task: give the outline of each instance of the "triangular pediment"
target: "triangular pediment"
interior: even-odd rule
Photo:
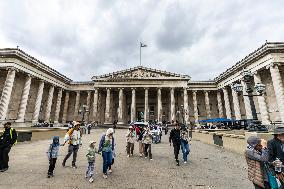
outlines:
[[[120,71],[114,72],[107,74],[99,76],[96,76],[92,77],[92,80],[103,80],[126,79],[153,79],[158,78],[156,79],[178,78],[185,79],[189,79],[191,78],[187,75],[184,75],[168,72],[155,69],[147,68],[142,66],[138,66],[133,68]]]

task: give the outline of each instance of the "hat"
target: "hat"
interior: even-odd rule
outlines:
[[[254,136],[250,136],[247,140],[247,143],[254,148],[259,144],[260,144],[261,140],[259,137]]]
[[[97,142],[93,141],[90,141],[89,144],[90,148],[92,144]]]
[[[106,131],[106,135],[113,134],[114,132],[112,128],[110,128]]]
[[[80,123],[76,121],[73,121],[73,125],[76,126],[76,125],[80,125]]]
[[[284,134],[284,127],[282,126],[278,126],[280,127],[275,128],[273,132],[273,134]]]
[[[131,126],[129,126],[129,129],[133,129],[133,127]]]

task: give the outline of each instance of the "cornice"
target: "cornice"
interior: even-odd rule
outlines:
[[[267,55],[267,54],[274,53],[284,52],[284,43],[282,42],[266,42],[266,43],[239,61],[233,66],[229,68],[214,79],[215,82],[218,83],[230,75],[232,75],[233,72],[238,71],[245,67],[251,63]]]

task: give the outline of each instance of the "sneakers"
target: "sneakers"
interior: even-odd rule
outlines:
[[[188,163],[186,162],[188,161],[184,161],[184,164]]]
[[[8,170],[8,168],[3,168],[5,169],[1,169],[0,172],[4,172]]]
[[[65,167],[65,163],[63,161],[62,166]]]
[[[109,171],[108,169],[108,173],[112,173],[113,172],[111,168]]]
[[[94,181],[92,177],[89,179],[90,184],[91,183]]]
[[[52,176],[49,174],[48,173],[47,178],[50,178]]]
[[[176,160],[176,165],[179,166],[180,166],[179,161],[180,160]]]
[[[77,169],[77,166],[76,165],[72,165],[72,168]]]
[[[127,155],[127,157],[130,157],[130,155]]]
[[[140,157],[142,157],[142,154],[140,154]]]
[[[152,158],[149,160],[154,160]]]
[[[109,177],[105,174],[103,174],[103,178],[107,179]]]

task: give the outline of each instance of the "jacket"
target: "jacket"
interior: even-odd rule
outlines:
[[[270,163],[276,160],[276,158],[279,158],[282,163],[284,164],[284,151],[283,152],[282,148],[284,149],[284,144],[282,144],[282,143],[279,139],[275,138],[273,139],[272,139],[268,141],[268,145],[266,146],[268,146],[269,156],[268,160]]]
[[[180,145],[181,143],[181,139],[180,130],[179,130],[175,128],[171,130],[169,140],[170,144],[172,141],[173,145]]]
[[[250,181],[259,186],[264,188],[264,181],[268,181],[267,176],[267,174],[264,167],[264,163],[268,161],[268,150],[266,149],[262,149],[261,153],[253,148],[254,147],[248,146],[245,152],[245,156],[248,167],[248,177]]]
[[[68,144],[75,145],[80,145],[82,144],[81,137],[81,133],[80,129],[78,130],[73,129],[75,128],[71,128],[66,134],[64,139],[66,140],[64,141],[68,141]]]
[[[17,133],[15,129],[13,128],[5,128],[1,136],[0,137],[0,148],[2,148],[13,147],[11,146],[17,143]]]
[[[143,136],[143,143],[146,144],[151,144],[152,142],[152,135],[150,131],[148,132],[146,131]]]
[[[136,137],[135,131],[130,132],[128,129],[126,136],[126,142],[133,143],[135,143]]]
[[[86,156],[88,160],[88,162],[94,162],[95,161],[96,153],[98,153],[98,150],[96,148],[92,148],[90,146],[87,152]]]
[[[51,143],[47,152],[48,159],[53,158],[57,158],[58,156],[59,149],[59,145],[57,146],[53,146]]]
[[[99,148],[99,152],[103,151],[107,152],[115,150],[114,149],[114,143],[115,145],[114,140],[114,139],[112,136],[111,143],[106,142],[109,140],[106,140],[106,136],[107,138],[106,134],[103,134],[100,141]]]

